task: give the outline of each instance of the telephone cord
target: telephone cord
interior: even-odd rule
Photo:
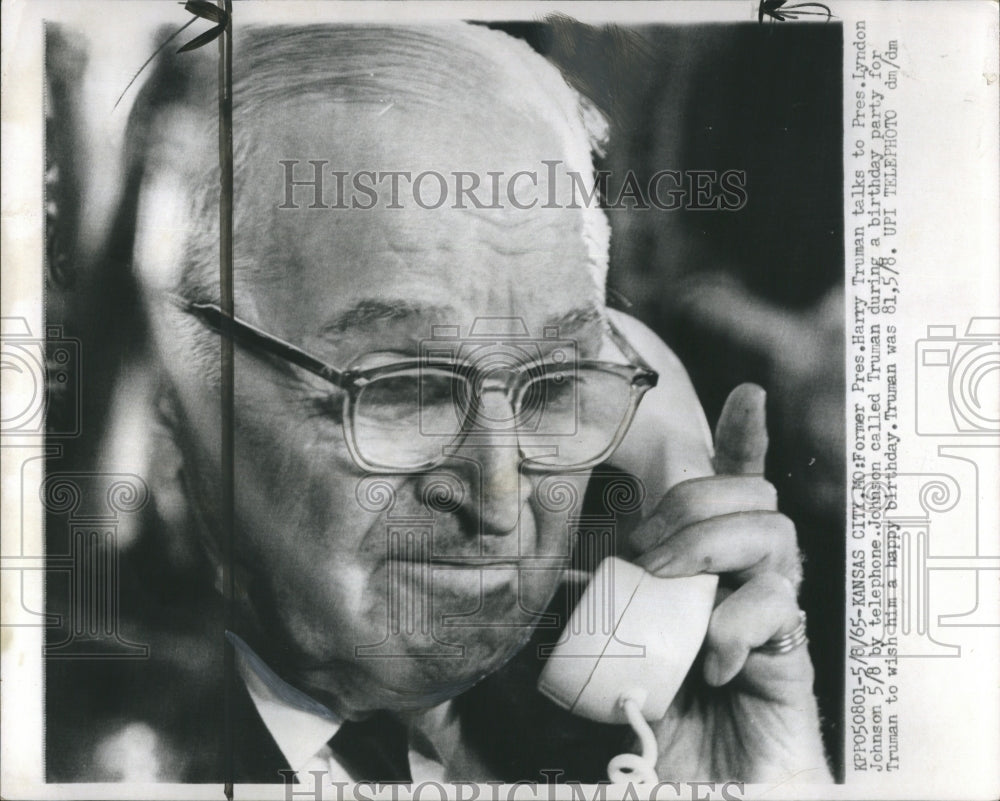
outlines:
[[[609,780],[614,783],[653,784],[659,782],[655,767],[658,751],[655,735],[651,728],[642,715],[639,704],[634,697],[625,694],[619,702],[624,711],[629,724],[639,739],[641,754],[627,753],[619,754],[609,761],[607,769]]]

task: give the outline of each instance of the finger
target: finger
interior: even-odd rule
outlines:
[[[745,383],[738,386],[730,394],[725,403],[716,427],[714,467],[717,474],[737,475],[742,474],[763,474],[768,441],[765,410],[766,392],[760,387],[754,384]]]
[[[736,513],[700,521],[685,528],[635,560],[648,571],[660,577],[693,575],[700,573],[733,573],[737,584],[743,584],[764,573],[778,573],[796,589],[801,581],[801,561],[794,524],[786,516],[770,511]]]
[[[703,675],[709,684],[716,686],[728,683],[742,670],[752,649],[764,645],[768,640],[792,632],[799,624],[799,609],[794,588],[786,578],[775,573],[765,573],[755,577],[729,596],[716,607],[711,618],[705,642],[706,654],[703,666]]]
[[[630,534],[630,543],[637,553],[643,553],[658,545],[684,528],[705,519],[747,511],[775,511],[777,507],[777,493],[774,487],[760,476],[716,476],[689,480],[673,486],[662,499],[652,514]]]

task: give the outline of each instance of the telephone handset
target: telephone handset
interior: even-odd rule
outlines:
[[[654,780],[655,741],[646,722],[661,720],[697,656],[707,631],[719,579],[713,575],[661,579],[620,558],[610,557],[601,562],[566,626],[569,630],[550,655],[537,685],[540,692],[571,712],[599,722],[632,724],[643,743],[643,756],[620,755],[608,766],[612,780],[637,778],[645,773],[647,781]],[[686,373],[676,356],[647,328],[628,316],[612,312],[616,326],[660,375],[659,384],[644,397],[629,432],[608,463],[641,479],[645,492],[643,515],[649,514],[670,487],[684,480],[713,474],[711,437],[705,417]],[[612,625],[592,624],[596,608],[607,613],[596,616]]]

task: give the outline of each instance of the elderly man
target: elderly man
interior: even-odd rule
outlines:
[[[794,638],[801,619],[795,599],[800,567],[794,529],[776,510],[775,491],[760,476],[766,443],[762,391],[748,386],[734,392],[717,430],[712,474],[701,413],[677,361],[649,329],[604,305],[609,228],[596,204],[581,202],[579,178],[592,185],[591,153],[603,135],[599,118],[549,64],[522,43],[484,27],[450,25],[400,28],[358,26],[237,30],[234,63],[235,201],[235,534],[232,570],[239,609],[231,643],[247,714],[235,718],[237,752],[252,727],[266,732],[272,746],[236,755],[237,781],[312,781],[310,770],[328,780],[536,779],[496,757],[506,747],[472,722],[473,706],[498,722],[513,710],[475,695],[483,684],[538,655],[525,644],[568,572],[567,509],[549,503],[553,475],[582,493],[594,467],[610,459],[642,478],[650,501],[644,521],[617,545],[619,554],[659,577],[719,574],[721,580],[701,657],[663,720],[654,721],[660,778],[762,781],[798,774],[827,780],[807,650]],[[191,66],[153,108],[143,107],[135,122],[153,132],[142,172],[134,263],[164,375],[163,417],[183,464],[184,489],[202,520],[205,550],[221,572],[225,549],[219,491],[219,339],[229,330],[218,307],[218,176],[215,160],[214,67],[185,54]],[[562,713],[534,690],[526,681],[517,701],[558,722]],[[576,778],[554,749],[545,768]]]

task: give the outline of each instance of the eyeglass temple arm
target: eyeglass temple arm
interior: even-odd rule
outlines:
[[[348,373],[337,369],[323,362],[292,344],[259,329],[251,324],[236,317],[228,317],[218,305],[210,303],[193,302],[176,295],[170,294],[169,298],[173,304],[183,311],[195,317],[212,330],[223,336],[231,336],[233,340],[243,345],[271,354],[296,365],[341,388],[345,388],[349,381]]]
[[[659,378],[659,374],[635,349],[612,321],[608,319],[609,332],[612,339],[625,355],[637,365],[650,374],[647,377],[651,386],[656,386]]]
[[[167,293],[168,299],[182,311],[195,317],[212,330],[223,336],[230,335],[236,342],[271,354],[294,364],[341,388],[346,388],[352,377],[347,371],[342,371],[323,362],[294,345],[261,330],[251,324],[236,317],[229,318],[218,305],[204,302],[193,302],[173,293]],[[608,323],[611,338],[627,357],[650,374],[647,378],[652,386],[656,385],[659,375],[631,345],[609,318]]]

